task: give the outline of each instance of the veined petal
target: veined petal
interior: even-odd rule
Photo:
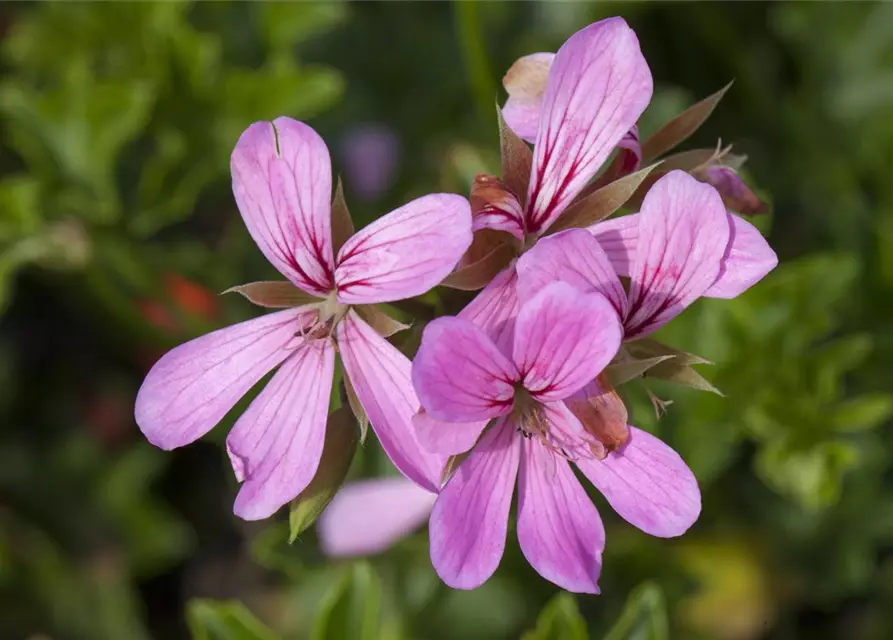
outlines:
[[[523,441],[519,477],[518,536],[523,555],[540,575],[562,588],[575,593],[599,593],[598,581],[605,542],[605,531],[597,510],[578,481],[566,460],[545,448],[538,440],[531,438]]]
[[[424,450],[416,437],[412,419],[419,409],[420,404],[412,385],[411,374],[411,362],[402,353],[380,336],[351,309],[337,326],[336,339],[347,376],[384,450],[396,467],[407,477],[425,488],[436,492],[440,487],[442,471],[447,458]]]
[[[636,213],[596,223],[587,229],[597,240],[613,266],[615,273],[619,276],[630,276],[630,267],[636,247],[639,234],[639,228],[640,214]]]
[[[499,179],[495,176],[484,174],[477,175],[472,186],[469,201],[471,208],[473,221],[472,228],[475,232],[484,229],[490,229],[507,232],[523,242],[524,238],[524,217],[522,207],[515,194]]]
[[[760,232],[750,223],[740,217],[730,213],[728,217],[730,224],[730,238],[723,257],[719,275],[703,295],[718,298],[735,298],[755,284],[777,266],[778,260],[776,255]]]
[[[412,378],[422,406],[435,419],[453,422],[469,422],[484,421],[503,415],[511,409],[514,396],[514,383],[520,378],[517,369],[500,351],[484,331],[465,319],[454,317],[441,317],[426,325],[412,368]]]
[[[449,422],[435,419],[423,409],[412,419],[416,434],[422,447],[428,451],[440,454],[453,455],[465,452],[472,448],[489,421],[485,420],[476,422]]]
[[[245,480],[235,500],[234,514],[247,520],[266,519],[303,491],[316,473],[323,448],[327,413],[334,372],[334,347],[330,339],[307,340],[280,368],[235,424],[227,439],[227,449],[237,475]]]
[[[703,294],[717,279],[725,250],[729,242],[730,226],[725,208],[717,191],[712,187],[698,181],[683,171],[673,170],[658,180],[645,197],[639,217],[639,234],[630,273],[629,313],[625,322],[626,338],[641,337],[669,321]]]
[[[359,481],[345,485],[336,495],[320,517],[316,525],[323,553],[331,557],[345,557],[371,555],[382,552],[409,535],[428,520],[437,495],[402,477],[386,477]]]
[[[521,438],[515,432],[516,426],[505,419],[501,420],[489,430],[451,477],[441,492],[435,504],[429,524],[431,560],[436,571],[446,584],[456,589],[473,589],[484,583],[496,570],[504,551],[510,505],[518,469]]]
[[[212,332],[171,350],[152,367],[139,390],[135,405],[135,420],[146,438],[157,447],[168,450],[193,442],[212,429],[250,388],[294,351],[299,342],[294,336],[316,314],[315,310],[296,308],[273,313]]]
[[[517,292],[517,276],[515,265],[512,264],[495,277],[457,316],[466,320],[483,329],[504,355],[511,356],[515,319],[520,307],[520,301]]]
[[[621,342],[621,326],[615,310],[605,297],[597,293],[582,294],[567,283],[556,282],[549,285],[523,305],[516,321],[513,354],[514,360],[523,378],[523,385],[539,402],[549,402],[562,399],[573,393],[597,376],[616,354]]]
[[[642,157],[642,152],[639,140],[638,127],[634,125],[621,139],[617,146],[620,151],[619,158],[620,175],[627,175],[635,171],[639,168]]]
[[[700,492],[694,475],[677,453],[663,442],[645,431],[630,426],[630,438],[628,443],[602,460],[580,459],[576,463],[585,476],[595,485],[621,517],[648,534],[660,537],[673,537],[681,535],[697,520],[701,507]]]
[[[517,264],[520,298],[529,299],[549,284],[556,281],[565,282],[584,293],[595,291],[602,294],[610,301],[618,315],[622,317],[626,314],[627,304],[626,293],[609,259],[595,238],[586,229],[570,229],[542,239],[521,257]]]
[[[503,108],[503,118],[516,135],[533,144],[536,138],[543,98],[546,89],[550,68],[555,57],[555,53],[534,53],[520,58],[513,64],[503,78],[503,85],[509,96]]]
[[[404,299],[423,294],[441,282],[456,265],[472,241],[472,223],[469,203],[464,197],[451,194],[432,194],[412,201],[370,224],[348,240],[339,251],[335,276],[339,301],[344,304],[370,304]]]
[[[330,199],[332,194],[331,165],[328,149],[317,133],[306,124],[281,116],[274,121],[253,123],[241,136],[232,154],[231,163],[234,196],[249,232],[268,260],[294,284],[309,293],[324,296],[332,289],[334,265],[331,234]]]
[[[610,18],[586,27],[569,38],[557,53],[550,71],[534,151],[534,162],[528,194],[527,233],[540,234],[547,229],[595,174],[615,147],[634,125],[650,100],[652,92],[652,78],[635,34],[622,18]]]

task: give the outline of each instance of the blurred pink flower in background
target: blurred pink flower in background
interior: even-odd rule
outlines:
[[[400,157],[400,142],[392,129],[382,124],[371,123],[354,127],[342,136],[339,146],[340,155],[346,179],[357,196],[364,200],[374,201],[384,194],[394,182]]]

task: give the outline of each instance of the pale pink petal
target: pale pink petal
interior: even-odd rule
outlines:
[[[519,137],[533,143],[536,138],[543,98],[546,89],[550,68],[555,57],[555,53],[533,53],[518,59],[512,66],[503,78],[503,84],[509,96],[503,108],[503,116],[506,123]]]
[[[472,241],[472,226],[470,206],[466,198],[451,194],[432,194],[412,201],[370,224],[347,240],[339,252],[335,276],[339,301],[345,304],[370,304],[404,299],[423,294],[438,284],[452,271]]]
[[[640,214],[636,213],[608,220],[594,224],[587,229],[597,240],[613,266],[615,273],[619,276],[629,276],[631,263],[634,255],[639,233],[639,224]]]
[[[447,455],[453,455],[465,452],[473,447],[481,433],[489,422],[485,420],[476,422],[449,422],[435,419],[423,409],[414,417],[413,422],[417,436],[422,447],[430,452]]]
[[[597,376],[616,354],[621,342],[621,326],[615,310],[605,297],[597,293],[582,294],[567,283],[557,282],[549,285],[523,305],[516,321],[513,354],[514,360],[523,377],[523,386],[543,403],[562,399],[573,393]]]
[[[326,145],[316,132],[306,124],[281,116],[274,121],[253,123],[241,136],[232,154],[231,168],[235,198],[248,230],[267,259],[293,283],[309,293],[325,295],[332,289],[334,265],[331,234],[330,200],[332,196],[330,156]]]
[[[504,355],[511,356],[515,319],[520,307],[520,301],[517,294],[517,276],[515,265],[511,265],[496,276],[457,316],[469,321],[484,330]]]
[[[528,193],[527,233],[540,234],[547,229],[595,174],[626,133],[633,127],[650,100],[652,91],[651,75],[635,35],[622,18],[611,18],[591,25],[574,34],[559,50],[551,67],[534,152],[533,167]]]
[[[428,520],[437,495],[420,487],[413,482],[402,477],[386,477],[359,481],[345,485],[336,495],[317,521],[317,530],[323,552],[330,557],[345,557],[371,555],[382,552],[409,535]]]
[[[305,341],[279,369],[269,383],[237,421],[227,439],[227,449],[237,475],[244,481],[234,503],[234,514],[247,520],[266,519],[303,491],[315,475],[323,449],[326,421],[334,371],[334,345],[329,338]]]
[[[558,281],[565,282],[582,292],[596,291],[607,297],[621,317],[625,315],[627,307],[627,295],[610,261],[596,239],[586,229],[570,229],[540,240],[518,260],[517,269],[519,276],[518,292],[522,299],[529,299],[549,284]]]
[[[599,593],[598,581],[605,542],[605,533],[601,519],[595,507],[564,458],[547,449],[536,439],[531,438],[523,441],[518,486],[519,495],[517,532],[523,554],[534,569],[542,576],[562,588],[575,593]]]
[[[700,493],[695,476],[677,453],[663,442],[645,431],[630,426],[630,440],[615,452],[609,453],[604,460],[580,459],[575,462],[585,476],[595,485],[621,517],[648,534],[660,537],[673,537],[681,535],[697,520],[701,507]]]
[[[514,196],[509,195],[502,198],[497,202],[491,202],[473,214],[473,231],[478,231],[484,229],[491,229],[509,233],[521,241],[524,241],[523,211],[519,202]]]
[[[733,214],[728,214],[731,227],[730,239],[724,255],[718,277],[703,295],[718,298],[735,298],[755,284],[776,267],[778,262],[777,256],[757,228],[747,221]]]
[[[166,354],[149,371],[137,395],[135,406],[135,420],[146,438],[157,447],[169,450],[192,442],[211,430],[229,411],[243,395],[265,375],[291,354],[299,342],[294,336],[317,312],[296,308],[274,313],[215,331],[177,347]]]
[[[423,333],[421,343],[413,363],[412,378],[422,406],[435,419],[453,422],[469,422],[484,421],[504,414],[511,409],[514,395],[514,384],[519,378],[518,372],[510,360],[504,356],[484,331],[465,319],[454,317],[441,317],[428,324]]]
[[[503,418],[488,431],[447,482],[435,504],[429,524],[431,559],[436,572],[447,585],[459,589],[473,589],[484,583],[496,570],[504,551],[509,513],[519,462],[521,438],[515,433],[516,426]]]
[[[620,175],[623,176],[630,174],[638,169],[641,161],[642,155],[637,126],[633,126],[623,137],[618,144],[620,163]]]
[[[717,191],[682,171],[675,170],[658,180],[645,196],[639,218],[640,229],[630,273],[629,312],[625,325],[627,338],[640,337],[663,325],[702,295],[716,281],[730,234],[730,226],[725,208]]]
[[[411,361],[360,318],[352,309],[337,326],[336,339],[346,373],[366,414],[384,450],[399,471],[411,480],[432,491],[438,491],[446,458],[424,450],[417,439],[412,421],[420,406],[411,381]]]

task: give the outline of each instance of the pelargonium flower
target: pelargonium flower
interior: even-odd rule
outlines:
[[[632,427],[629,442],[600,461],[591,451],[593,440],[563,402],[594,379],[616,354],[623,334],[613,303],[599,293],[583,293],[563,281],[549,284],[522,305],[515,321],[510,349],[501,349],[481,328],[462,318],[440,318],[427,325],[411,372],[420,401],[430,416],[440,424],[439,437],[476,443],[439,493],[430,520],[431,559],[438,574],[451,587],[469,589],[481,585],[496,569],[503,553],[514,486],[518,482],[518,538],[525,557],[542,576],[569,591],[597,593],[605,534],[601,519],[569,465],[570,460],[600,490],[619,514],[646,532],[660,536],[680,535],[693,523],[700,511],[700,496],[694,476],[676,453],[656,438]]]
[[[669,321],[701,296],[734,297],[753,285],[776,266],[778,258],[754,227],[739,217],[727,212],[720,196],[714,188],[698,181],[685,172],[676,170],[667,174],[655,183],[645,197],[640,212],[595,225],[587,229],[572,229],[544,238],[520,258],[517,265],[519,276],[518,290],[522,298],[530,297],[555,280],[569,282],[579,289],[599,291],[609,299],[622,320],[625,341],[644,337]],[[749,248],[747,261],[728,260],[730,253],[743,247]],[[618,275],[630,277],[629,292],[625,290]]]
[[[546,85],[555,54],[542,52],[526,55],[515,61],[503,78],[503,85],[509,95],[502,112],[506,123],[521,138],[532,143],[536,138]],[[767,212],[769,208],[742,179],[734,166],[723,161],[724,156],[733,159],[729,153],[731,146],[720,153],[712,154],[707,162],[700,162],[702,150],[685,152],[666,158],[670,165],[685,169],[698,179],[715,187],[731,210],[741,214],[754,215]],[[602,186],[635,171],[641,166],[643,151],[639,138],[637,126],[633,126],[616,146],[618,154],[611,166],[598,178],[597,185]],[[661,149],[668,150],[692,134],[713,109],[728,87],[688,109],[688,118],[681,122],[671,138],[659,135],[663,141]],[[742,156],[734,158],[743,163],[746,158]],[[654,177],[661,172],[660,167]]]
[[[633,127],[650,100],[652,89],[651,75],[634,33],[622,18],[611,18],[593,24],[572,35],[561,47],[548,67],[547,78],[539,104],[539,114],[527,193],[516,193],[498,180],[485,180],[471,196],[484,195],[483,202],[473,207],[475,231],[494,230],[512,234],[521,253],[543,235],[587,185],[620,141]],[[475,315],[487,330],[511,333],[512,315],[517,311],[516,276],[513,262],[483,289],[465,316]]]
[[[385,451],[400,471],[431,491],[439,488],[443,459],[420,448],[410,422],[419,405],[410,380],[410,361],[361,318],[365,306],[412,297],[432,289],[451,271],[471,241],[471,216],[467,199],[451,194],[432,194],[415,200],[382,217],[346,240],[335,254],[331,217],[332,180],[329,153],[324,141],[309,126],[285,117],[251,125],[238,140],[231,162],[234,195],[247,228],[265,257],[294,285],[286,296],[299,305],[219,330],[175,348],[158,361],[147,376],[136,399],[135,418],[146,437],[159,448],[172,449],[192,442],[211,430],[260,379],[278,367],[269,382],[240,417],[227,437],[227,450],[241,487],[233,507],[236,514],[246,519],[266,518],[300,493],[314,477],[321,456],[337,349],[345,372]]]

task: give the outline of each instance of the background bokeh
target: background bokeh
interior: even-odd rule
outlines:
[[[893,3],[196,3],[68,3],[0,4],[0,562],[0,638],[69,640],[341,638],[347,639],[550,638],[884,639],[893,637],[893,315]],[[702,300],[662,333],[665,341],[716,361],[701,370],[726,396],[655,385],[655,392],[675,401],[659,422],[642,391],[628,384],[633,420],[673,444],[694,469],[704,491],[704,515],[684,538],[654,540],[625,524],[596,496],[609,533],[600,597],[564,597],[526,565],[511,532],[503,563],[493,579],[474,593],[443,588],[430,567],[424,531],[368,562],[330,562],[321,556],[312,530],[289,547],[284,516],[262,523],[243,523],[230,512],[236,486],[220,444],[231,418],[201,442],[169,454],[145,443],[132,419],[133,399],[143,375],[165,349],[213,328],[251,317],[260,311],[239,297],[216,295],[233,284],[274,277],[240,221],[229,187],[228,157],[240,132],[252,121],[286,115],[309,121],[328,141],[355,219],[360,226],[414,196],[440,189],[465,193],[475,172],[498,169],[495,109],[501,75],[520,54],[555,50],[571,32],[614,13],[625,16],[639,36],[656,81],[656,98],[641,124],[645,134],[683,108],[735,79],[734,87],[688,146],[713,146],[719,137],[750,157],[746,174],[773,204],[773,214],[756,220],[780,255],[779,269],[738,300]],[[371,437],[354,463],[353,476],[394,473]],[[419,308],[456,310],[462,296],[436,291]],[[397,344],[411,346],[423,318]]]

